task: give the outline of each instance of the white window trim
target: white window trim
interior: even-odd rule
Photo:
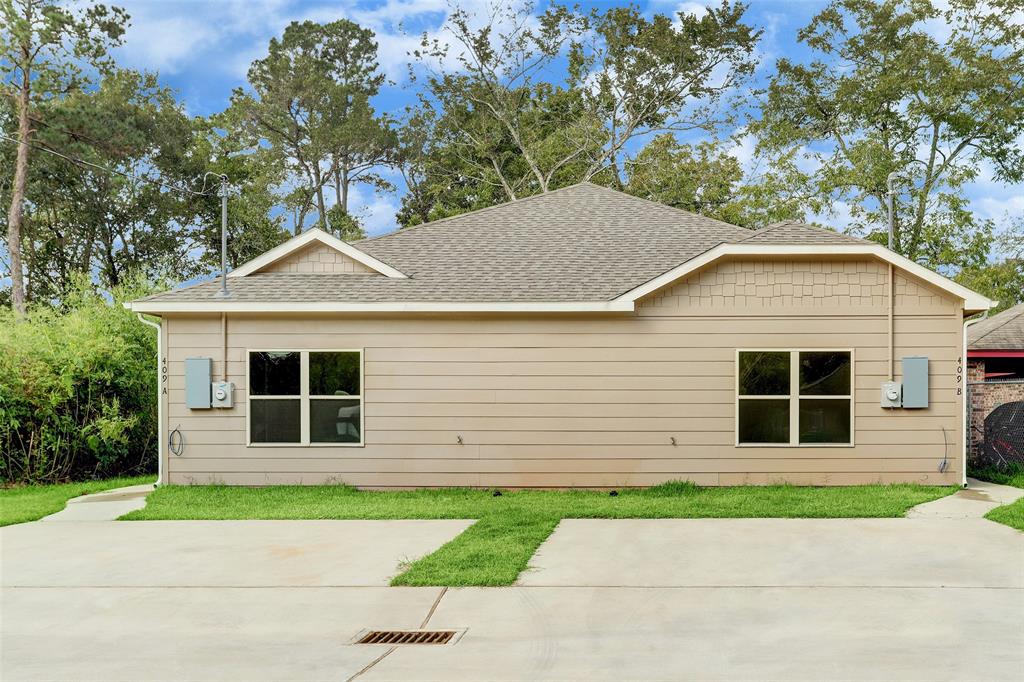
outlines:
[[[258,348],[245,350],[246,394],[246,446],[254,448],[273,447],[302,448],[341,447],[365,447],[365,414],[363,397],[365,393],[365,356],[364,349],[273,349]],[[275,395],[257,396],[254,400],[279,399],[298,399],[300,403],[300,442],[285,442],[255,443],[251,441],[251,403],[253,399],[249,372],[251,353],[300,353],[300,395]],[[356,442],[341,442],[319,443],[310,442],[310,429],[309,420],[311,399],[328,399],[347,400],[358,399],[360,404],[360,440]],[[309,390],[309,353],[345,353],[359,353],[359,377],[360,395],[332,396],[310,395]]]
[[[740,348],[736,349],[734,363],[734,447],[752,448],[784,448],[799,447],[850,448],[855,447],[856,440],[855,436],[856,368],[855,349],[851,348]],[[801,396],[799,392],[799,354],[815,352],[845,352],[850,354],[851,377],[850,378],[850,395],[824,395],[804,396],[809,399],[848,399],[850,404],[850,443],[799,443],[799,403]],[[739,407],[741,399],[745,400],[768,399],[789,399],[790,420],[789,429],[790,439],[789,443],[742,443],[739,438]],[[790,352],[790,393],[786,395],[741,396],[739,388],[739,364],[740,354],[747,352]],[[798,390],[793,394],[793,386]]]

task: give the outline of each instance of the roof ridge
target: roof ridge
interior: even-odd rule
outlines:
[[[557,189],[547,191],[476,209],[463,213],[405,227],[401,227],[394,231],[384,234],[359,240],[352,244],[358,244],[375,241],[407,233],[412,230],[431,225],[439,224],[468,216],[475,215],[500,208],[529,201],[529,200],[547,196],[584,185],[598,186],[588,181],[583,181]]]
[[[775,229],[782,226],[780,223],[775,223],[759,229],[751,230],[749,231],[752,233],[735,243],[741,243],[749,240],[755,237]]]
[[[747,230],[746,228],[698,213],[649,199],[607,186],[597,184],[587,180],[576,184],[581,185],[587,185],[619,195],[654,206],[663,211],[683,213],[688,216],[695,217],[705,220],[711,221],[734,229]]]
[[[986,331],[982,334],[974,339],[974,342],[978,342],[995,332],[1003,328],[1008,324],[1017,320],[1022,315],[1024,315],[1024,303],[1019,303],[998,314],[989,319],[993,320],[1000,315],[1010,312],[1019,307],[1021,310],[1011,315],[1006,315],[1006,320]]]

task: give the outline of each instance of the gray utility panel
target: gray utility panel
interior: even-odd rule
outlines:
[[[211,405],[211,389],[212,359],[207,357],[193,357],[185,359],[185,396],[186,406],[191,409],[209,409]]]
[[[920,356],[902,357],[903,380],[902,385],[902,408],[927,408],[929,404],[929,361],[927,357]]]

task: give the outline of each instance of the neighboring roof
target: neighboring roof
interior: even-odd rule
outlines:
[[[789,248],[868,252],[883,258],[901,258],[877,245],[814,226],[788,222],[776,224],[756,232],[586,182],[551,192],[404,229],[383,236],[347,244],[319,230],[308,231],[230,273],[230,299],[214,299],[219,286],[215,281],[148,297],[131,305],[138,312],[165,312],[195,310],[258,310],[277,305],[274,309],[340,311],[369,310],[520,310],[633,310],[633,301],[652,285],[689,263],[704,262],[707,254],[720,253],[723,245],[743,246],[745,254]],[[258,271],[316,239],[388,276],[359,274],[273,273]],[[957,287],[959,297],[965,289],[909,261],[902,260],[946,286]]]
[[[969,350],[1024,350],[1024,303],[1020,303],[1002,312],[974,324],[968,328]]]

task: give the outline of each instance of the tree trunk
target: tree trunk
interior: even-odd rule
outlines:
[[[349,184],[348,169],[347,166],[341,171],[341,193],[340,204],[345,213],[348,214],[348,206]]]
[[[12,190],[11,202],[8,214],[8,247],[12,285],[12,307],[17,315],[22,318],[26,312],[26,302],[21,247],[21,231],[23,216],[23,206],[27,177],[29,144],[31,134],[29,116],[30,75],[23,62],[23,78],[17,102],[18,112],[18,146]],[[28,47],[23,45],[22,51],[26,64],[28,60]]]
[[[318,218],[318,224],[321,229],[328,231],[325,202],[324,197],[324,189],[323,178],[319,167],[319,163],[313,164],[314,181],[316,185],[315,193],[319,215]]]
[[[336,203],[347,214],[348,199],[349,191],[349,170],[344,156],[341,160],[335,159],[334,179]]]

